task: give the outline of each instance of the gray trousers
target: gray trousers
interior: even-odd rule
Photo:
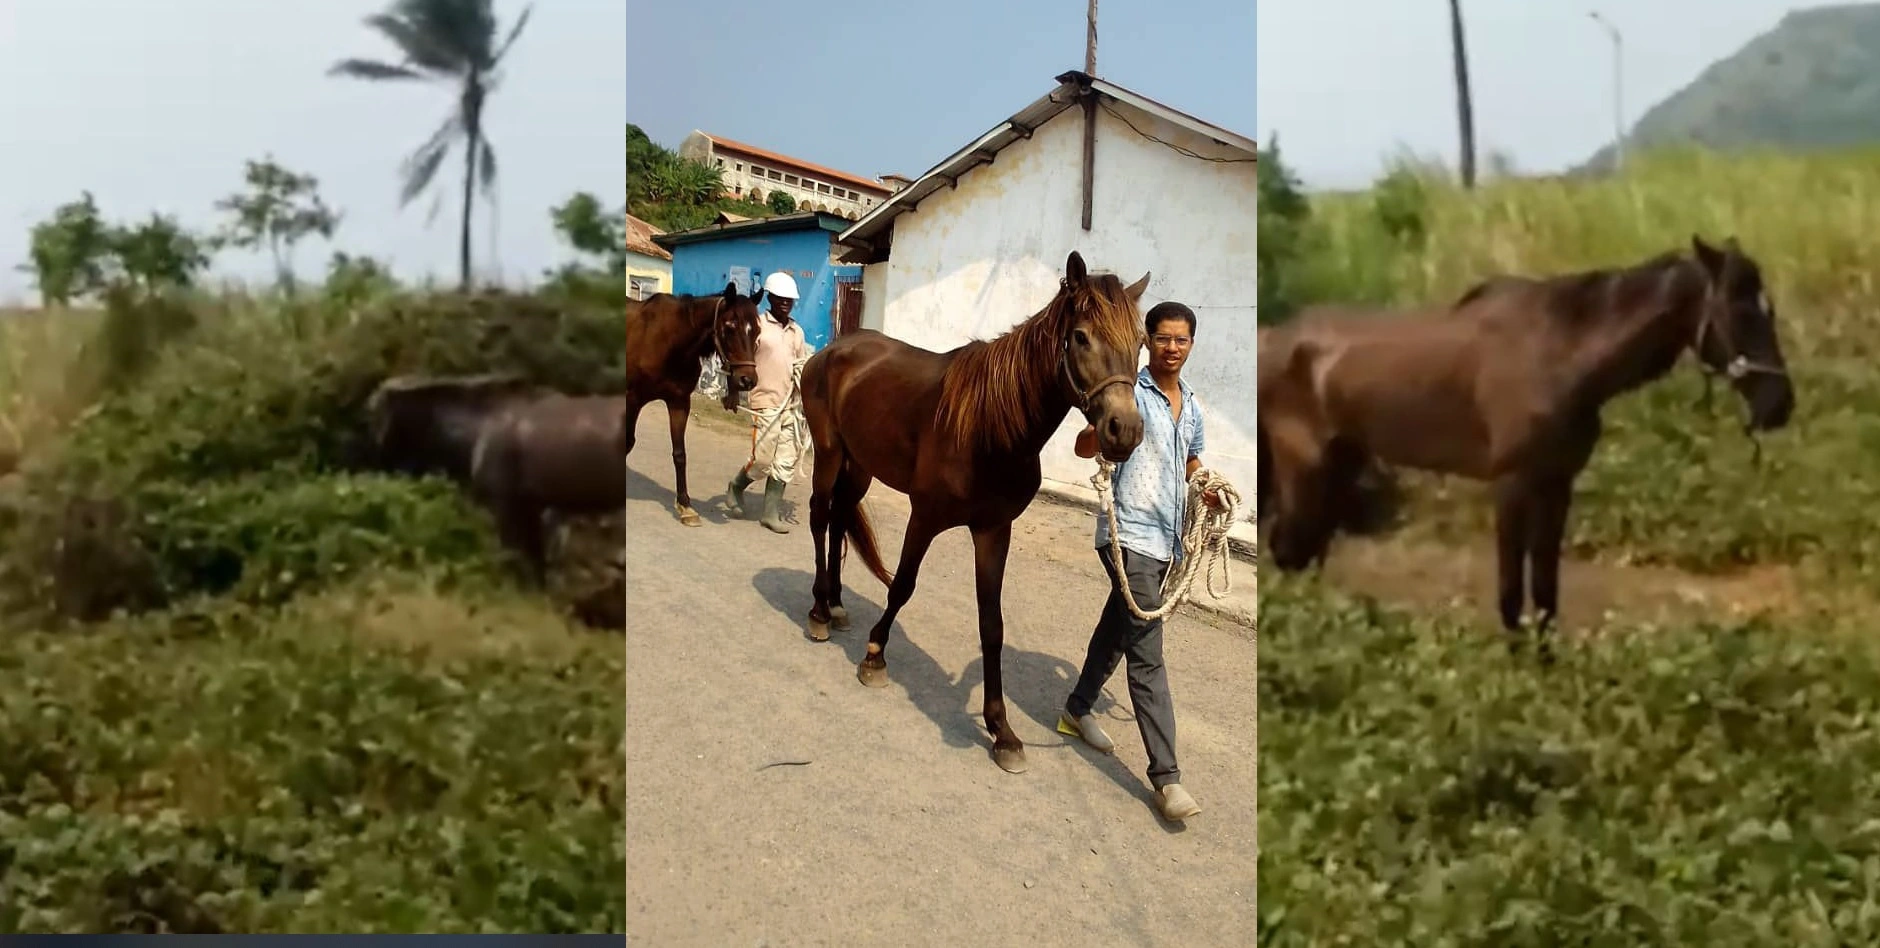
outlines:
[[[1163,661],[1163,620],[1145,622],[1134,617],[1124,600],[1108,546],[1096,550],[1113,586],[1090,642],[1080,676],[1064,707],[1074,719],[1090,712],[1103,687],[1123,659],[1127,658],[1127,681],[1132,708],[1149,760],[1147,773],[1152,786],[1156,788],[1182,780],[1176,759],[1174,710]],[[1136,604],[1145,611],[1153,611],[1161,605],[1161,584],[1171,564],[1123,548],[1124,571]]]

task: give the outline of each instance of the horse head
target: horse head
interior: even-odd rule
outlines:
[[[1136,403],[1134,390],[1143,338],[1139,301],[1151,278],[1148,273],[1126,288],[1114,275],[1089,276],[1080,253],[1070,253],[1057,302],[1063,315],[1059,344],[1061,373],[1072,403],[1095,430],[1101,456],[1115,463],[1127,459],[1142,440],[1143,424]]]
[[[714,310],[712,330],[713,344],[730,378],[728,398],[734,398],[738,391],[751,389],[756,383],[755,353],[758,330],[758,297],[745,297],[737,291],[736,284],[728,282],[722,295],[711,300]]]
[[[1771,430],[1783,427],[1791,419],[1796,397],[1776,331],[1774,314],[1757,263],[1743,251],[1734,237],[1728,238],[1721,248],[1713,247],[1694,234],[1691,246],[1708,282],[1692,350],[1709,369],[1725,376],[1747,405],[1751,429]]]

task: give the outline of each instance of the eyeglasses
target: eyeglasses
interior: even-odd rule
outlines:
[[[1156,334],[1149,337],[1156,346],[1166,348],[1172,345],[1187,348],[1193,344],[1193,336],[1173,336],[1165,334]]]

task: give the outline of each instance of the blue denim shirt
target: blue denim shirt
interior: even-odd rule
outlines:
[[[1201,456],[1205,446],[1203,412],[1185,380],[1178,383],[1183,406],[1177,422],[1170,403],[1145,367],[1139,371],[1134,391],[1144,428],[1143,441],[1129,459],[1117,465],[1113,473],[1113,490],[1121,545],[1135,553],[1165,562],[1175,562],[1181,557],[1180,534],[1186,501],[1188,458]],[[1096,543],[1099,550],[1107,550],[1110,538],[1108,517],[1100,510],[1097,517]]]

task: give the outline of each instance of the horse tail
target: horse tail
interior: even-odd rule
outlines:
[[[872,525],[863,507],[858,500],[852,510],[852,514],[847,520],[846,533],[854,549],[858,551],[865,565],[885,586],[892,586],[894,578],[884,565]]]

